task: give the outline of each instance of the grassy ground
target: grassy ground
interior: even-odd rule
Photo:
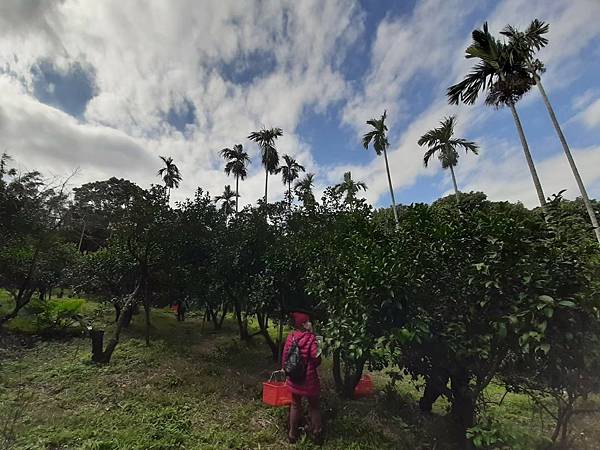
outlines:
[[[14,449],[278,449],[293,448],[285,442],[287,410],[265,407],[261,401],[261,383],[274,367],[266,347],[260,339],[250,344],[241,344],[237,338],[233,323],[226,323],[224,329],[216,332],[195,317],[179,324],[169,311],[153,311],[152,346],[143,345],[143,316],[137,316],[117,348],[109,365],[97,366],[90,363],[90,341],[83,338],[64,340],[34,340],[10,346],[0,363],[0,427],[15,432]],[[323,408],[327,427],[326,449],[453,449],[444,415],[446,404],[439,400],[432,415],[422,416],[415,405],[419,395],[413,384],[401,381],[393,388],[386,388],[387,378],[384,374],[374,374],[379,394],[361,401],[343,402],[333,394],[327,360],[321,371],[324,384]],[[537,448],[542,444],[541,429],[547,427],[547,419],[539,416],[524,396],[508,395],[500,406],[491,409],[501,426],[516,435],[521,448]],[[583,429],[590,437],[582,448],[597,449],[588,442],[600,442],[593,433],[599,426],[592,421]],[[489,400],[498,399],[505,393],[500,387],[491,386],[487,393]],[[309,442],[303,441],[295,447],[305,449],[314,448]],[[106,310],[107,327],[112,311]]]

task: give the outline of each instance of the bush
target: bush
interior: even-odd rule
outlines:
[[[82,311],[86,301],[82,299],[70,299],[56,299],[44,301],[37,300],[31,301],[30,310],[36,315],[36,325],[39,332],[45,333],[55,331],[63,331],[76,325],[81,325],[82,317]]]

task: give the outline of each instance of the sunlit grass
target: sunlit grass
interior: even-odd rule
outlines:
[[[136,315],[130,328],[125,331],[109,365],[97,366],[90,363],[90,341],[77,337],[66,341],[49,340],[36,342],[34,346],[3,362],[0,368],[0,416],[7,416],[21,403],[25,402],[24,415],[18,420],[16,448],[157,449],[191,448],[196,449],[288,449],[286,438],[286,410],[267,407],[261,403],[261,383],[276,366],[260,335],[248,344],[239,342],[235,320],[227,317],[222,330],[214,331],[211,323],[203,323],[199,315],[178,323],[173,313],[166,307],[152,312],[151,346],[144,345],[144,314]],[[330,372],[330,362],[326,360],[321,370],[324,390],[323,409],[327,427],[326,449],[454,449],[446,415],[448,403],[443,399],[438,400],[431,415],[420,414],[417,404],[420,392],[411,380],[400,380],[392,389],[388,384],[389,378],[383,373],[373,374],[377,391],[376,396],[358,401],[344,402],[334,393]],[[533,449],[542,443],[547,424],[540,425],[539,415],[525,396],[508,394],[500,405],[488,408],[495,420]],[[111,308],[92,303],[87,312],[100,310],[106,313],[100,322],[109,335],[114,325]],[[504,394],[503,388],[492,384],[485,395],[488,400],[498,402]],[[314,448],[304,439],[297,448]]]

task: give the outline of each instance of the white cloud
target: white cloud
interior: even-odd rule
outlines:
[[[316,170],[310,150],[294,132],[306,107],[323,110],[343,97],[347,87],[339,66],[349,46],[362,32],[362,23],[357,5],[348,0],[285,2],[274,0],[253,3],[226,0],[198,3],[190,0],[139,3],[118,1],[90,2],[82,0],[67,0],[63,2],[3,2],[0,11],[0,68],[4,68],[0,92],[4,96],[8,81],[22,83],[23,89],[15,103],[4,108],[20,109],[19,121],[7,113],[4,126],[16,132],[3,137],[7,146],[33,166],[59,171],[89,156],[86,172],[90,178],[106,176],[111,161],[98,162],[101,154],[118,153],[123,147],[111,141],[103,141],[104,151],[99,152],[90,129],[125,137],[138,148],[147,174],[135,180],[145,185],[158,181],[154,176],[159,164],[158,154],[172,155],[185,175],[181,190],[172,193],[174,200],[189,195],[199,184],[215,193],[230,181],[222,172],[222,163],[217,154],[219,149],[242,141],[255,160],[248,180],[243,183],[243,201],[253,202],[262,194],[263,178],[256,146],[244,140],[249,132],[263,126],[280,126],[286,133],[280,144],[281,151],[301,156],[305,164]],[[60,69],[78,62],[92,70],[97,94],[88,104],[85,113],[86,124],[79,124],[68,116],[38,103],[32,97],[32,80],[30,69],[41,60],[49,60]],[[193,103],[197,120],[182,134],[166,123],[167,111],[180,108],[186,101]],[[249,76],[243,82],[230,80],[224,67],[242,59]],[[37,132],[29,139],[21,139],[16,131],[38,124],[44,118],[44,138]],[[69,147],[60,147],[60,139],[76,139],[86,153],[73,154]],[[270,185],[272,197],[281,196],[277,178]],[[266,71],[261,71],[264,56],[275,63]],[[41,147],[42,140],[55,151],[48,152]],[[125,167],[113,164],[115,174]]]
[[[539,206],[535,189],[521,148],[512,146],[509,142],[493,142],[493,150],[498,158],[493,161],[484,157],[478,164],[477,170],[468,175],[464,191],[484,191],[490,200],[497,200],[521,201],[528,207]],[[578,197],[580,193],[568,162],[561,152],[537,163],[536,166],[546,198],[566,188],[564,196],[571,199]],[[596,168],[600,167],[600,146],[577,149],[572,151],[589,195],[594,198],[600,195],[600,172]],[[490,152],[492,148],[488,146],[485,151]]]
[[[572,100],[572,104],[571,106],[573,110],[578,111],[584,108],[594,101],[594,99],[598,97],[598,91],[595,89],[588,89],[581,94],[577,96]]]
[[[417,3],[414,10],[411,14],[397,18],[386,18],[379,24],[371,51],[370,69],[364,81],[364,90],[349,101],[343,112],[343,119],[345,123],[362,128],[366,120],[380,115],[386,108],[392,117],[399,118],[403,115],[411,115],[415,113],[406,102],[409,92],[405,91],[410,81],[417,77],[430,77],[433,84],[440,83],[440,78],[446,78],[448,69],[452,68],[457,60],[462,59],[462,43],[466,40],[462,32],[467,15],[475,8],[475,2],[455,0],[450,1],[426,0]]]
[[[575,116],[575,119],[578,120],[584,124],[589,128],[594,128],[600,126],[600,98],[590,104],[582,111]]]
[[[5,78],[0,78],[0,90],[2,94],[2,103],[0,103],[0,134],[3,139],[6,151],[14,156],[17,161],[27,170],[39,170],[57,175],[69,174],[77,168],[81,169],[80,178],[86,181],[109,176],[128,177],[139,181],[144,180],[146,172],[153,171],[154,161],[144,148],[142,143],[121,132],[112,128],[93,125],[82,124],[72,117],[54,108],[41,104],[24,92],[21,87]]]
[[[389,121],[392,127],[408,114],[411,119],[391,147],[389,154],[393,183],[396,190],[413,185],[419,175],[435,175],[440,169],[436,164],[425,171],[422,166],[422,151],[415,145],[420,135],[438,123],[445,115],[457,114],[460,126],[456,130],[457,135],[471,139],[469,131],[477,124],[484,123],[491,117],[488,127],[492,132],[495,127],[491,120],[498,120],[497,112],[479,105],[471,107],[450,107],[446,104],[445,91],[447,86],[463,77],[472,65],[472,61],[464,59],[464,51],[470,40],[470,34],[464,27],[480,27],[485,20],[489,21],[491,33],[498,33],[508,22],[523,29],[536,16],[551,23],[550,44],[539,54],[549,68],[544,77],[546,88],[563,89],[578,75],[584,61],[580,55],[600,34],[597,23],[600,18],[600,3],[595,0],[567,2],[540,0],[506,0],[499,2],[493,11],[472,24],[466,24],[470,13],[477,13],[473,2],[431,0],[418,3],[410,16],[384,20],[379,26],[376,40],[373,46],[371,68],[365,80],[365,89],[350,101],[344,112],[343,121],[355,125],[364,123],[365,119],[380,114],[386,108],[393,111]],[[459,174],[473,173],[472,188],[485,191],[488,186],[494,199],[521,199],[531,206],[530,178],[521,183],[514,182],[503,191],[484,181],[494,172],[491,168],[498,166],[498,152],[484,152],[478,157],[461,157]],[[381,198],[383,204],[390,204],[383,160],[375,159],[368,164],[361,166],[345,166],[332,171],[336,175],[350,167],[357,178],[365,180],[370,188],[365,197],[374,202]],[[417,77],[431,77],[435,98],[420,115],[407,108],[407,100],[412,93],[405,90]],[[540,161],[538,170],[548,178],[550,192],[563,181],[550,173],[554,163],[564,157],[561,153]],[[600,165],[587,169],[591,179],[600,174]],[[596,110],[586,116],[589,124],[596,121]],[[538,96],[536,91],[524,100],[526,105]],[[519,145],[516,130],[510,140],[513,145]],[[527,169],[525,163],[514,158],[511,162]],[[366,132],[366,125],[361,125],[356,132]],[[548,122],[548,134],[553,133]],[[535,146],[530,142],[535,156]]]
[[[458,134],[471,139],[475,128],[485,143],[485,127],[477,127],[498,114],[481,106],[453,108],[446,104],[445,87],[463,76],[472,63],[463,57],[470,30],[488,19],[495,32],[509,22],[523,27],[535,15],[551,23],[550,44],[541,54],[549,69],[543,78],[548,89],[563,89],[581,70],[583,50],[599,37],[600,4],[595,0],[580,0],[572,2],[537,0],[505,0],[493,4],[495,9],[485,16],[479,3],[466,0],[425,0],[417,3],[413,11],[399,17],[386,16],[378,26],[368,60],[366,74],[358,83],[347,84],[342,64],[347,53],[363,39],[365,15],[352,0],[242,2],[235,0],[204,1],[143,2],[67,0],[60,2],[29,2],[6,0],[0,4],[0,126],[4,146],[27,166],[56,173],[82,166],[82,181],[115,175],[128,177],[145,186],[157,181],[158,155],[172,155],[184,174],[182,188],[173,192],[173,200],[183,199],[201,185],[215,194],[234,181],[223,174],[218,149],[242,142],[254,159],[249,178],[241,185],[242,203],[253,202],[263,194],[264,182],[257,147],[245,139],[249,132],[263,126],[282,126],[285,134],[278,144],[282,153],[291,153],[329,185],[339,182],[346,169],[368,184],[367,199],[388,204],[388,189],[383,160],[375,157],[366,164],[343,163],[321,168],[314,160],[313,150],[295,130],[307,110],[325,111],[331,104],[343,104],[342,122],[353,126],[357,135],[367,130],[364,121],[388,108],[392,140],[389,155],[395,189],[412,186],[420,175],[435,176],[442,170],[436,163],[426,170],[422,166],[422,150],[415,144],[420,135],[451,113],[459,116]],[[93,73],[95,96],[88,104],[82,122],[34,100],[31,68],[42,60],[51,62],[60,72],[77,63]],[[486,151],[479,157],[461,157],[458,183],[486,187],[485,179],[498,160],[496,152]],[[182,134],[166,121],[167,112],[181,108],[190,101],[197,117]],[[425,79],[431,90],[422,94],[430,101],[416,111],[409,103],[415,81]],[[513,183],[507,196],[526,199],[531,195],[528,184]],[[284,190],[279,177],[270,177],[270,199],[281,198]],[[557,155],[539,162],[542,179],[549,176],[546,171]],[[581,113],[581,120],[596,127],[597,112]],[[593,168],[588,168],[588,178],[595,179]],[[516,132],[509,143],[519,145]],[[501,193],[491,186],[493,196]]]

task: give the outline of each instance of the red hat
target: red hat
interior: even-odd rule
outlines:
[[[293,320],[295,328],[301,328],[304,324],[310,320],[310,319],[309,315],[301,312],[294,312],[290,314]]]

